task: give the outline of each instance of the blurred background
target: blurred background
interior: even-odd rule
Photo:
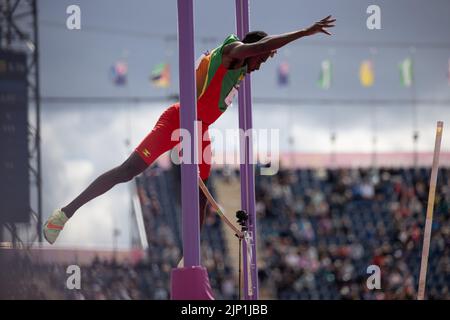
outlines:
[[[279,130],[280,169],[275,176],[263,176],[256,170],[258,253],[261,299],[412,299],[416,296],[430,173],[437,120],[445,121],[426,290],[428,299],[449,299],[450,269],[449,240],[449,182],[450,146],[446,126],[450,113],[450,4],[447,0],[343,1],[250,1],[250,29],[275,34],[302,29],[332,13],[337,20],[331,36],[319,35],[299,40],[283,48],[258,71],[252,74],[253,120],[254,128]],[[154,125],[163,110],[178,99],[178,50],[176,1],[98,1],[0,0],[0,116],[1,128],[0,299],[169,299],[170,272],[181,256],[179,167],[172,164],[167,154],[134,181],[117,187],[79,209],[53,247],[42,241],[41,225],[55,209],[66,205],[100,174],[123,162]],[[217,299],[237,299],[238,241],[211,209],[202,233],[202,264],[208,268],[211,284]],[[195,56],[218,46],[230,34],[235,32],[235,1],[197,0],[195,4]],[[214,164],[208,187],[231,216],[240,206],[239,166]],[[211,127],[221,132],[238,127],[237,102]],[[82,266],[82,290],[66,289],[66,268],[73,263]],[[381,290],[367,290],[367,267],[372,264],[381,266]],[[374,3],[380,7],[381,30],[367,28],[367,8]],[[214,154],[237,154],[239,145],[234,141],[213,141]],[[80,29],[69,30],[67,8],[75,3],[80,8],[81,20]]]

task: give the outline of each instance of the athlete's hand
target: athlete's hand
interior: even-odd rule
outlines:
[[[330,35],[332,34],[326,29],[336,26],[333,23],[337,20],[332,18],[331,14],[325,18],[315,23],[311,26],[305,29],[306,36],[307,35],[313,35],[317,33],[324,33]]]

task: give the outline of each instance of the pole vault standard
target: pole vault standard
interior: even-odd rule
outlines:
[[[189,138],[184,136],[182,140],[181,187],[182,221],[184,268],[172,269],[171,286],[171,298],[175,300],[213,300],[212,292],[206,268],[200,266],[200,241],[199,218],[199,194],[197,177],[198,173],[197,156],[196,93],[194,58],[194,29],[193,0],[178,0],[178,25],[179,59],[180,107],[180,129],[189,132]]]
[[[182,139],[181,189],[184,268],[173,269],[171,280],[171,298],[175,300],[204,299],[213,299],[212,293],[206,269],[200,266],[200,244],[198,186],[197,176],[198,172],[197,157],[196,94],[194,59],[194,45],[193,0],[178,0],[179,71],[180,93],[180,128],[189,132],[190,139]],[[256,255],[256,226],[254,172],[253,161],[252,134],[251,91],[250,78],[247,74],[239,91],[239,124],[242,135],[240,140],[241,158],[241,206],[249,214],[248,231],[243,244],[244,259],[244,287],[246,300],[258,300],[258,285]],[[248,15],[248,0],[236,0],[236,17],[238,37],[242,39],[249,30]]]
[[[247,212],[249,217],[247,223],[249,237],[243,243],[243,260],[245,300],[258,300],[258,275],[256,251],[256,224],[255,201],[255,189],[254,174],[253,155],[252,136],[251,132],[252,128],[251,78],[248,73],[240,86],[238,95],[239,111],[239,123],[241,136],[240,141],[240,154],[241,204],[241,208]],[[237,35],[241,40],[249,31],[249,11],[248,0],[236,0],[236,17]]]

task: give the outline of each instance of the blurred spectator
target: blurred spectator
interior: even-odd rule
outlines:
[[[412,299],[416,297],[426,205],[428,195],[427,182],[430,174],[429,169],[356,169],[280,171],[278,177],[257,176],[256,200],[260,234],[262,247],[258,255],[265,264],[260,265],[261,285],[272,288],[272,298],[285,299]],[[450,171],[444,168],[439,173],[440,178],[436,192],[436,205],[427,281],[427,291],[430,299],[450,299],[448,288],[450,282],[449,263],[449,237],[450,231],[449,188],[445,181],[449,181]],[[381,290],[367,290],[367,267],[372,264],[378,265],[381,269]],[[296,176],[288,181],[279,177]],[[295,216],[290,215],[293,209]]]
[[[429,169],[381,169],[377,171],[366,169],[308,170],[282,171],[276,176],[256,176],[256,207],[260,246],[258,253],[260,288],[271,299],[412,299],[416,298],[427,198]],[[165,170],[151,167],[137,181],[138,193],[142,206],[149,247],[146,257],[134,264],[124,262],[93,260],[91,264],[82,267],[81,290],[68,290],[65,286],[66,280],[65,265],[35,263],[26,254],[1,262],[0,299],[122,299],[169,299],[170,273],[181,257],[180,220],[179,204],[172,198],[180,192],[176,188],[178,178]],[[443,168],[439,172],[427,278],[427,299],[450,299],[449,287],[450,281],[450,170]],[[209,210],[202,233],[202,261],[208,270],[212,286],[218,299],[237,299],[237,286],[221,229],[221,221],[214,212]],[[381,290],[369,290],[366,285],[368,265],[377,264],[381,270]],[[235,175],[227,169],[224,174],[230,182]]]

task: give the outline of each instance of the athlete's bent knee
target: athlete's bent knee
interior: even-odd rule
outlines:
[[[122,182],[127,182],[133,179],[135,175],[133,173],[132,169],[127,165],[122,164],[115,170],[117,170],[119,182],[124,183]]]
[[[138,154],[137,157],[133,154],[131,157],[126,160],[123,164],[118,167],[119,177],[120,181],[123,182],[127,182],[131,180],[143,171],[144,171],[147,166],[143,160],[141,160]]]

